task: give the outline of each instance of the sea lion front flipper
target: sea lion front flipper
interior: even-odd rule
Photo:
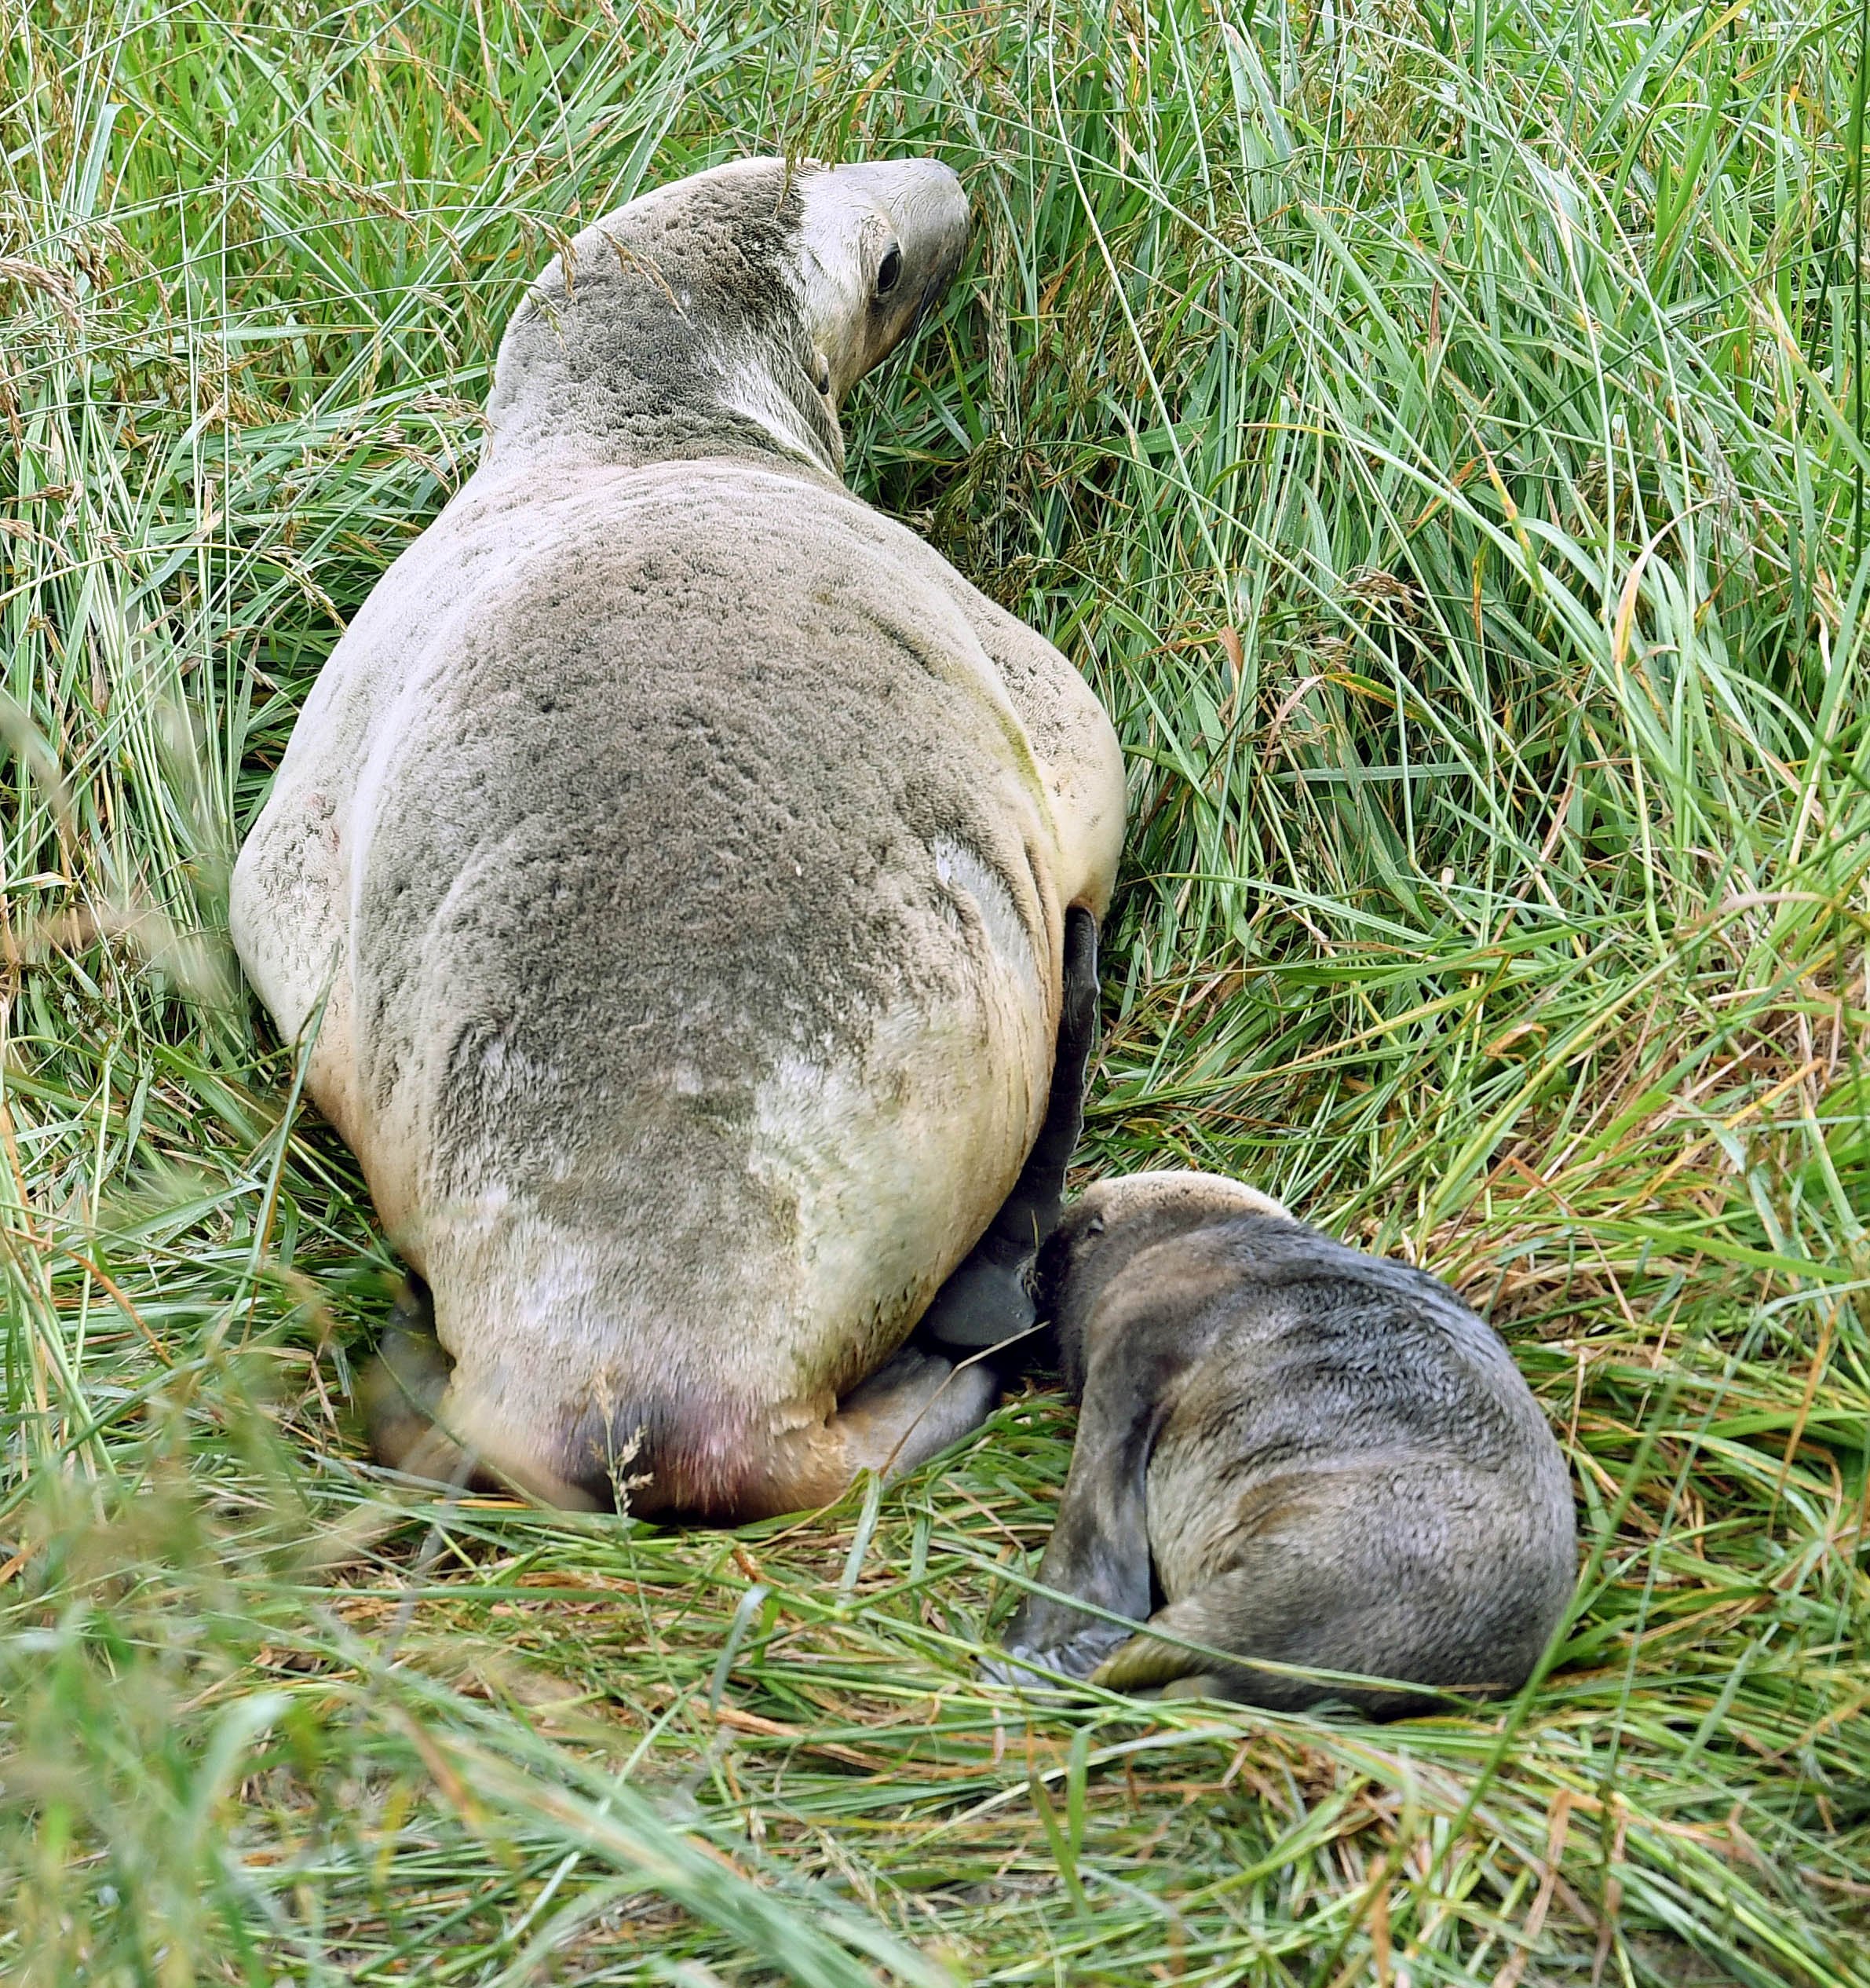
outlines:
[[[1082,1128],[1085,1080],[1098,1020],[1098,923],[1089,910],[1074,905],[1066,914],[1061,1016],[1046,1118],[1014,1189],[979,1242],[939,1290],[917,1328],[917,1337],[932,1349],[958,1358],[999,1347],[1030,1331],[1036,1320],[1028,1277],[1037,1250],[1059,1221],[1068,1164]]]
[[[1164,1385],[1182,1362],[1181,1350],[1143,1324],[1099,1350],[1087,1377],[1079,1425],[1059,1515],[1036,1577],[1043,1586],[1103,1611],[1095,1617],[1053,1595],[1028,1594],[1006,1631],[1006,1647],[1016,1664],[1033,1663],[1075,1676],[1088,1676],[1149,1616],[1151,1599],[1151,1556],[1147,1526],[1148,1470],[1163,1415]]]

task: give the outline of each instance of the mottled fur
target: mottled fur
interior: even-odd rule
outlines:
[[[453,1376],[433,1409],[441,1433],[398,1454],[444,1477],[463,1446],[548,1497],[605,1501],[625,1452],[637,1507],[740,1518],[835,1496],[858,1467],[928,1454],[984,1412],[990,1377],[909,1355],[857,1399],[1010,1193],[1046,1110],[1069,907],[1103,912],[1122,835],[1121,764],[1107,719],[1065,660],[840,483],[836,394],[893,345],[957,266],[967,211],[954,176],[927,162],[803,172],[754,160],[659,189],[585,231],[531,290],[502,345],[483,466],[367,601],[321,675],[235,875],[233,933],[247,972],[289,1038],[317,1021],[309,1087],[359,1154],[386,1227],[426,1281]]]
[[[1133,1635],[1060,1602],[1029,1596],[1006,1638],[1011,1654],[1120,1689],[1163,1687],[1291,1710],[1335,1697],[1382,1716],[1426,1708],[1430,1694],[1357,1687],[1194,1654],[1167,1638],[1269,1663],[1466,1691],[1510,1690],[1525,1680],[1564,1610],[1576,1576],[1574,1522],[1568,1473],[1551,1430],[1498,1336],[1436,1278],[1340,1245],[1238,1182],[1174,1172],[1100,1182],[1066,1215],[1039,1256],[1039,1304],[1054,1320],[1067,1383],[1083,1406],[1071,1471],[1039,1581],[1162,1634]]]

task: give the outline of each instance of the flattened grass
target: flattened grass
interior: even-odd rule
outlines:
[[[0,1499],[0,1969],[38,1982],[938,1980],[1864,1982],[1870,1883],[1865,1528],[1870,1428],[1866,833],[1861,10],[1331,5],[749,9],[14,4],[0,84],[0,549],[4,1479]],[[1024,1706],[976,1676],[1043,1538],[1068,1452],[1069,1416],[1041,1391],[906,1486],[728,1537],[407,1496],[361,1461],[346,1401],[393,1274],[355,1171],[237,986],[223,937],[226,866],[337,630],[467,470],[498,328],[554,239],[651,181],[776,145],[825,155],[937,149],[967,177],[981,227],[952,301],[851,410],[853,477],[1076,657],[1118,716],[1133,769],[1132,850],[1112,928],[1089,1169],[1191,1162],[1241,1171],[1339,1230],[1436,1267],[1490,1307],[1569,1447],[1590,1559],[1558,1668],[1521,1704],[1384,1730],[1077,1696]]]

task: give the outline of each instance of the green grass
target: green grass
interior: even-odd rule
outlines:
[[[314,0],[9,0],[0,68],[0,987],[5,1448],[0,1453],[0,1975],[33,1983],[1008,1982],[1870,1983],[1870,819],[1861,5],[1613,8],[1598,0],[1141,0],[1105,8],[860,3],[802,9]],[[974,1668],[1035,1562],[1068,1460],[1069,1414],[1039,1392],[905,1486],[741,1535],[664,1533],[472,1499],[440,1509],[372,1473],[349,1402],[394,1276],[351,1159],[311,1112],[227,958],[224,879],[306,690],[348,615],[472,465],[491,353],[521,283],[568,229],[656,179],[780,145],[825,155],[937,150],[965,174],[981,225],[949,305],[850,409],[853,479],[1077,659],[1116,715],[1132,769],[1133,835],[1111,939],[1087,1169],[1189,1162],[1238,1171],[1339,1230],[1435,1267],[1489,1307],[1569,1445],[1589,1562],[1551,1677],[1506,1709],[1380,1729],[1077,1696],[1036,1709],[981,1686]]]

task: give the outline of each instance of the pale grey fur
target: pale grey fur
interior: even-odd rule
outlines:
[[[1039,1302],[1055,1321],[1067,1383],[1083,1405],[1069,1479],[1038,1579],[1043,1585],[1160,1632],[1138,1635],[1048,1597],[1028,1597],[1006,1637],[1013,1656],[1120,1688],[1167,1687],[1293,1710],[1333,1697],[1385,1716],[1427,1708],[1430,1694],[1367,1689],[1189,1652],[1182,1643],[1266,1662],[1470,1692],[1514,1689],[1527,1678],[1564,1612],[1576,1574],[1573,1510],[1565,1460],[1539,1406],[1499,1337],[1442,1283],[1419,1270],[1346,1248],[1233,1181],[1181,1173],[1134,1176],[1094,1186],[1056,1230],[1039,1259]]]
[[[586,229],[532,288],[502,345],[483,466],[370,597],[322,674],[236,872],[232,922],[243,962],[287,1037],[317,1024],[309,1088],[360,1155],[385,1226],[428,1281],[454,1379],[436,1412],[452,1436],[549,1496],[599,1496],[614,1460],[630,1449],[638,1504],[738,1517],[832,1495],[860,1465],[912,1460],[984,1412],[984,1378],[913,1360],[889,1369],[897,1393],[841,1401],[887,1362],[1010,1188],[1046,1109],[1067,908],[1105,909],[1122,833],[1122,766],[1107,718],[1066,660],[839,483],[836,394],[894,344],[952,276],[967,214],[954,176],[928,162],[797,171],[769,159],[721,169],[659,190]],[[874,292],[891,248],[904,272],[886,299]]]

